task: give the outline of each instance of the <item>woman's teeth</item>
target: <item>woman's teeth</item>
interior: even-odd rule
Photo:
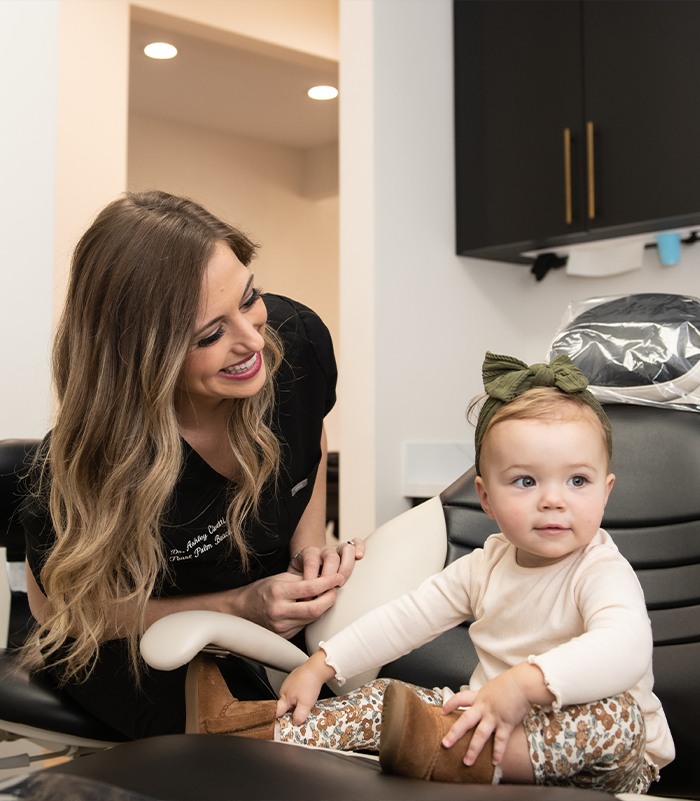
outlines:
[[[223,372],[230,374],[238,374],[243,373],[250,369],[256,362],[258,355],[254,353],[248,360],[242,363],[225,368],[223,368]]]

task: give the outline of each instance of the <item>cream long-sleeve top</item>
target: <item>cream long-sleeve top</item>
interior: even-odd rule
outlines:
[[[500,533],[489,536],[483,547],[465,555],[425,581],[416,589],[370,612],[320,645],[339,682],[404,655],[458,624],[473,618],[469,631],[479,662],[468,683],[474,691],[509,668],[526,661],[539,666],[556,707],[591,702],[629,690],[644,715],[647,736],[646,757],[661,768],[675,758],[673,740],[660,702],[653,692],[651,628],[640,584],[634,572],[606,531],[600,529],[590,544],[554,564],[540,568],[518,566],[515,547]]]

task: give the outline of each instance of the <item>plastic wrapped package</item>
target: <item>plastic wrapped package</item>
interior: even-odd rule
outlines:
[[[700,411],[700,299],[691,296],[662,293],[641,293],[618,296],[594,298],[570,304],[550,347],[549,359],[561,354],[568,355],[589,379],[589,388],[601,403],[628,403]]]

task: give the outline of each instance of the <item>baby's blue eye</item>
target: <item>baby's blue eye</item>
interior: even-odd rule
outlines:
[[[588,479],[586,477],[579,475],[572,477],[569,481],[571,486],[579,488],[584,486],[588,483]]]
[[[535,486],[536,484],[535,480],[529,476],[524,476],[518,478],[513,481],[514,485],[523,488],[530,488]]]

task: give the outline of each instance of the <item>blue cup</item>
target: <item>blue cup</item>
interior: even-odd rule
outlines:
[[[656,235],[656,241],[659,253],[660,260],[663,265],[669,266],[678,264],[680,262],[681,242],[681,237],[679,233],[671,232],[664,232]]]

